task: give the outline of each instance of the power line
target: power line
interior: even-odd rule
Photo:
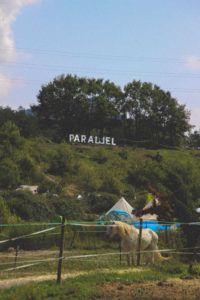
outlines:
[[[108,60],[112,59],[117,60],[124,60],[140,62],[143,61],[150,61],[156,63],[176,63],[181,64],[186,63],[185,59],[183,58],[161,57],[138,57],[119,55],[107,54],[91,53],[93,52],[88,53],[80,52],[74,52],[63,50],[53,50],[43,49],[31,48],[27,48],[3,47],[5,48],[0,48],[0,52],[2,51],[4,52],[8,50],[15,50],[15,51],[20,53],[23,51],[28,51],[37,53],[45,55],[53,55],[79,57],[85,57],[93,59],[103,59]],[[200,63],[200,58],[198,60]]]
[[[43,65],[39,64],[19,63],[12,63],[12,65],[10,64],[4,66],[8,67],[19,66],[21,66],[32,69],[36,68],[38,70],[60,70],[62,73],[64,68],[65,69],[80,71],[99,72],[106,72],[111,73],[113,72],[114,74],[119,73],[125,73],[132,74],[132,76],[154,76],[174,78],[185,78],[198,79],[200,78],[200,74],[198,73],[185,73],[167,72],[163,72],[143,71],[127,70],[115,69],[105,68],[107,69],[99,68],[78,67],[70,66],[64,66],[43,64]]]

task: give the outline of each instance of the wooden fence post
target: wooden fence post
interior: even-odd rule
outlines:
[[[141,265],[140,264],[140,256],[141,244],[142,230],[143,220],[144,219],[140,218],[140,225],[138,238],[138,242],[137,257],[137,266]]]
[[[19,250],[19,245],[16,245],[15,252],[15,261],[14,265],[16,268],[18,254]]]
[[[61,280],[61,273],[62,267],[63,255],[64,241],[65,225],[65,216],[62,216],[61,234],[60,245],[59,257],[58,264],[57,279],[57,283],[59,284]]]

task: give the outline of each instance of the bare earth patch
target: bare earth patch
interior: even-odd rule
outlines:
[[[170,279],[159,281],[148,281],[137,283],[129,283],[131,282],[123,283],[119,282],[121,281],[110,283],[104,283],[97,285],[102,289],[103,293],[102,297],[97,299],[106,300],[133,300],[142,300],[146,299],[151,300],[199,300],[200,298],[200,279],[176,279]],[[38,282],[48,280],[56,280],[56,274],[55,273],[51,274],[39,275],[31,276],[27,276],[16,278],[4,279],[0,280],[0,288],[9,288],[12,286],[26,284],[32,282]],[[43,250],[39,251],[24,251],[20,252],[20,256],[25,257],[39,257],[44,256],[48,257],[51,256],[55,257],[58,255],[58,251]],[[62,273],[62,279],[75,277],[81,275],[90,274],[94,272],[82,271],[78,272]],[[14,257],[14,253],[1,253],[0,256],[1,258],[6,257]],[[126,269],[118,270],[119,275],[121,273],[130,272],[130,268]],[[101,268],[100,272],[116,272],[116,270],[102,269]],[[134,268],[133,272],[142,271],[141,269]]]
[[[196,279],[183,280],[179,279],[168,279],[161,281],[149,281],[141,283],[118,283],[116,282],[112,283],[100,284],[100,286],[104,292],[104,296],[99,299],[104,300],[129,300],[134,299],[141,300],[145,299],[160,300],[191,300],[196,299],[196,300],[200,299],[200,280]]]
[[[200,300],[200,279],[180,279],[176,278],[174,279],[168,279],[160,281],[148,281],[136,283],[129,283],[131,282],[124,283],[118,282],[106,283],[102,283],[98,285],[103,292],[103,296],[97,298],[103,300],[133,300],[131,299],[138,300],[177,300]],[[48,280],[56,280],[56,274],[47,274],[49,275],[33,276],[12,279],[8,279],[0,280],[0,288],[9,288],[12,286],[26,284],[32,282],[38,282]],[[92,273],[93,272],[74,272],[72,273],[66,273],[62,275],[62,279],[70,278],[75,277],[81,275]],[[118,273],[130,272],[130,270],[120,270]],[[105,269],[101,272],[112,272],[111,270]],[[133,272],[142,271],[136,268]]]

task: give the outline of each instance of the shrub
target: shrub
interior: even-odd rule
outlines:
[[[28,191],[17,191],[10,193],[10,194],[7,200],[8,205],[12,213],[12,214],[16,214],[18,216],[23,220],[29,220],[42,221],[51,219],[55,214],[53,207],[51,207],[49,203],[47,198],[39,195],[35,195]]]
[[[102,164],[106,162],[108,160],[108,156],[104,148],[97,148],[96,150],[95,148],[93,159],[99,163]]]
[[[123,150],[118,153],[121,158],[125,160],[129,159],[128,158],[128,154],[127,150],[123,149],[121,149]]]
[[[107,211],[117,202],[118,198],[116,195],[107,193],[93,193],[89,195],[87,201],[88,199],[88,204],[92,213],[101,214],[105,213]]]
[[[16,188],[20,181],[20,171],[18,167],[11,159],[8,158],[4,158],[0,163],[0,187],[5,189]]]
[[[71,220],[78,220],[83,219],[84,211],[83,207],[78,200],[72,197],[68,196],[61,196],[59,197],[51,197],[49,200],[49,202],[54,209],[55,213],[55,215],[65,215],[66,219]]]
[[[10,214],[10,212],[6,204],[6,203],[2,197],[0,195],[0,223],[3,224],[8,223]]]
[[[28,182],[30,182],[31,178],[34,178],[37,172],[37,170],[36,165],[34,161],[30,156],[26,154],[19,160],[19,165],[21,173],[21,178],[26,180]],[[30,180],[27,180],[28,178]]]
[[[101,182],[98,175],[97,171],[93,168],[85,164],[81,164],[81,165],[79,169],[79,182],[82,187],[88,192],[89,191],[96,191],[100,188],[101,184]]]
[[[74,158],[72,150],[64,143],[63,142],[60,146],[58,151],[52,159],[50,167],[49,172],[54,175],[61,175],[61,176],[66,172],[73,172],[74,160]]]
[[[121,191],[122,187],[122,185],[119,178],[111,171],[107,171],[104,173],[103,182],[101,188],[101,190],[105,191],[105,192],[119,195]]]

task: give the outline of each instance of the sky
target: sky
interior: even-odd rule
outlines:
[[[108,79],[123,88],[126,84],[134,80],[156,84],[166,91],[170,91],[172,96],[177,99],[179,104],[184,104],[191,113],[190,123],[195,126],[196,131],[200,129],[200,0],[194,0],[61,0],[0,0],[0,106],[9,106],[15,109],[19,107],[29,108],[33,104],[37,104],[37,96],[42,85],[46,84],[61,74],[70,74],[80,76]]]

